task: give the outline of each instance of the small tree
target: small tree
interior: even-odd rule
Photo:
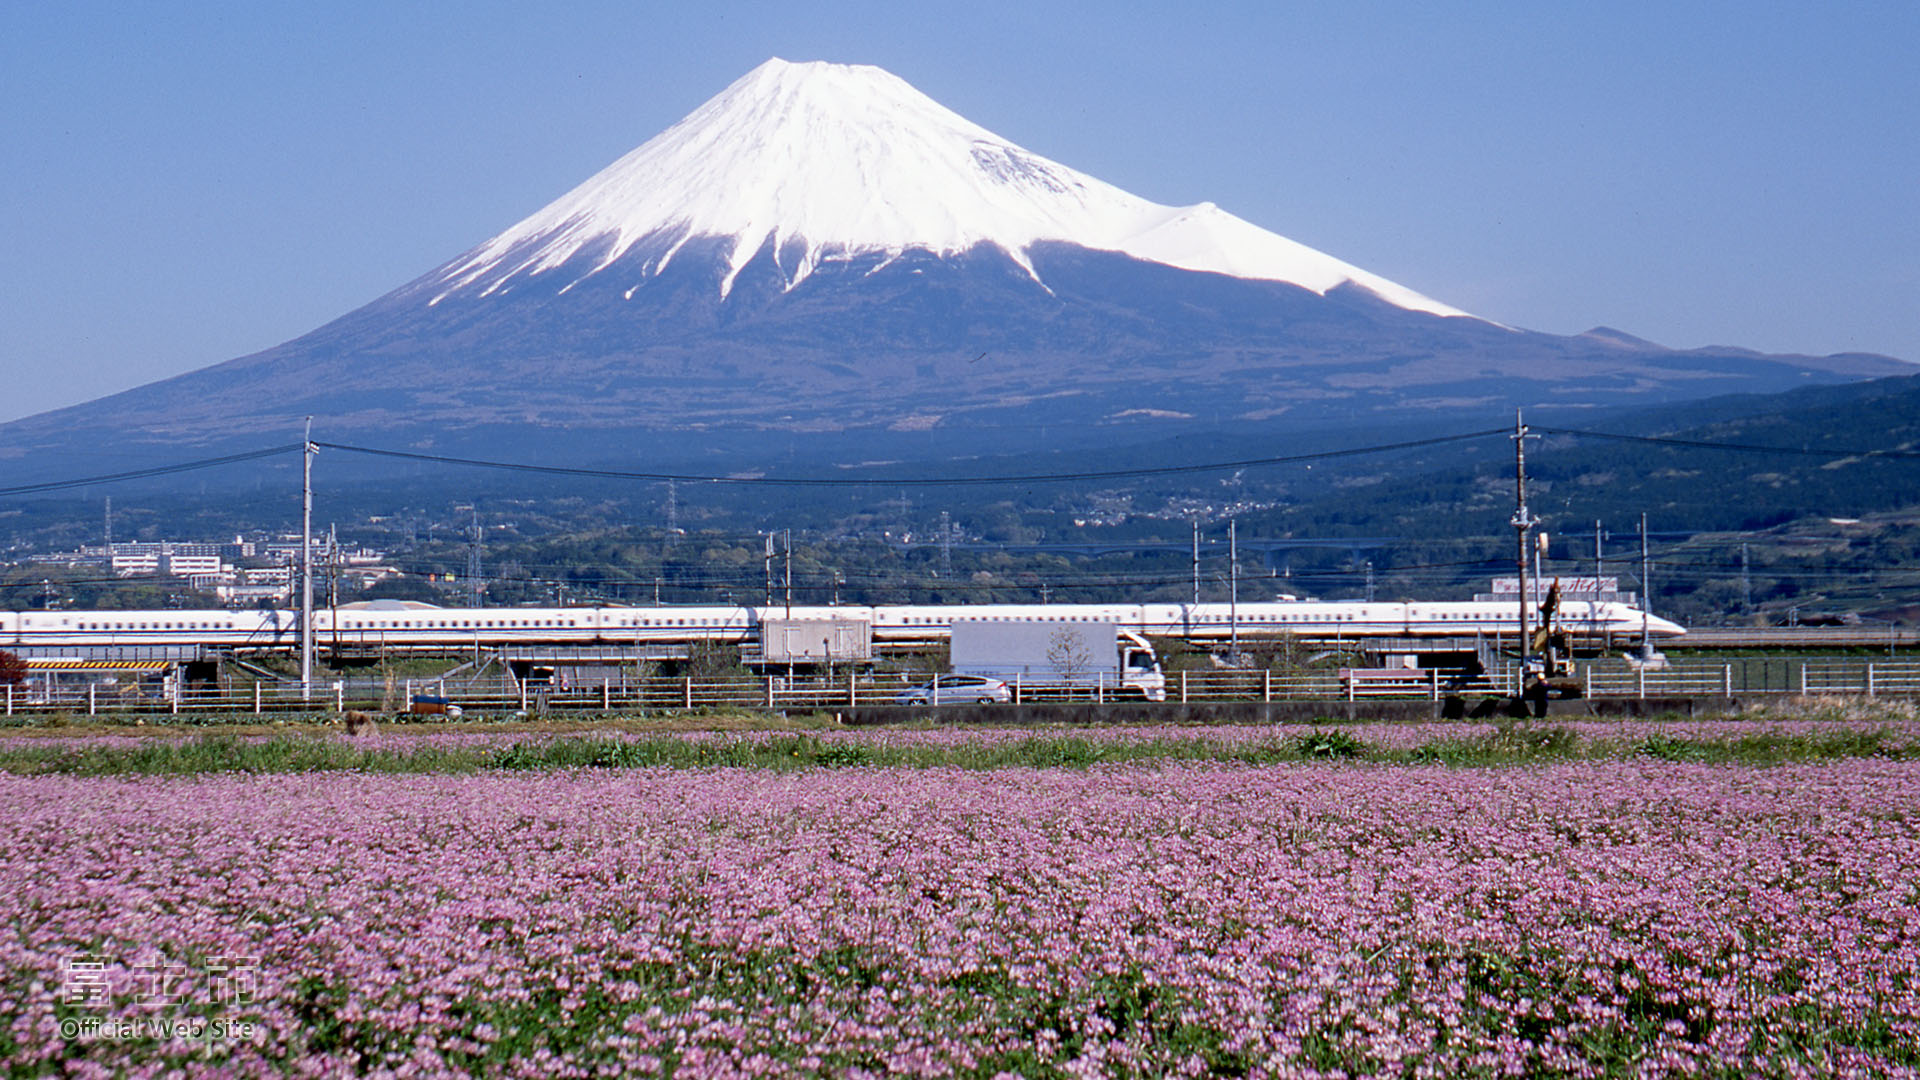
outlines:
[[[0,686],[24,686],[27,678],[27,665],[17,655],[9,651],[0,650]]]
[[[1064,625],[1055,629],[1050,636],[1047,657],[1050,666],[1059,673],[1063,681],[1070,684],[1075,683],[1091,667],[1092,657],[1086,649],[1084,636],[1075,627]]]

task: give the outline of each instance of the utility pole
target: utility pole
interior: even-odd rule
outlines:
[[[1530,531],[1537,523],[1526,504],[1525,441],[1529,436],[1520,411],[1516,409],[1516,429],[1513,437],[1516,448],[1516,510],[1510,522],[1517,532],[1517,567],[1519,578],[1518,610],[1520,676],[1520,689],[1524,691],[1524,684],[1530,658],[1529,593],[1529,561]]]
[[[104,518],[105,542],[110,554],[113,543],[113,527],[112,504],[111,496],[105,496]]]
[[[1595,576],[1596,580],[1595,585],[1596,593],[1599,589],[1598,579],[1604,576],[1603,537],[1602,522],[1597,518],[1594,526]]]
[[[677,482],[669,478],[667,482],[666,513],[667,529],[670,535],[678,533],[677,518]]]
[[[1230,518],[1229,525],[1230,555],[1230,629],[1231,653],[1237,666],[1239,656],[1237,606],[1238,565],[1237,554],[1237,518]]]
[[[307,416],[305,424],[305,433],[303,437],[303,493],[302,502],[301,593],[299,633],[301,653],[301,684],[302,700],[308,700],[311,696],[313,648],[312,635],[312,607],[313,603],[312,572],[312,462],[317,449],[311,439],[312,416]]]
[[[1368,603],[1375,602],[1375,583],[1374,568],[1371,560],[1367,560],[1364,565],[1365,573],[1365,596]]]
[[[1644,511],[1640,517],[1641,559],[1641,606],[1643,614],[1643,655],[1651,658],[1653,651],[1649,635],[1651,606],[1650,559],[1650,551],[1647,527],[1647,516]]]
[[[784,582],[785,602],[785,614],[789,620],[792,616],[793,590],[792,569],[793,550],[791,532],[790,528],[785,531],[785,578]]]

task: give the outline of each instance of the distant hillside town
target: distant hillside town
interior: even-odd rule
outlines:
[[[168,578],[232,606],[273,606],[290,604],[298,577],[301,543],[299,534],[252,537],[235,536],[230,542],[172,541],[112,542],[26,557],[25,563],[104,571],[117,579]],[[399,573],[383,552],[367,548],[345,548],[331,534],[313,537],[312,562],[319,587],[352,594]]]

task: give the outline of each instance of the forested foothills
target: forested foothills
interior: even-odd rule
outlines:
[[[329,602],[384,597],[471,604],[476,538],[484,603],[753,603],[786,598],[790,539],[792,596],[801,603],[1016,602],[1191,599],[1196,589],[1193,550],[1198,527],[1198,594],[1224,600],[1232,592],[1229,523],[1237,541],[1241,598],[1465,599],[1513,569],[1513,461],[1510,435],[1431,420],[1389,450],[1324,457],[1298,436],[1267,443],[1249,432],[1148,444],[1101,455],[1084,452],[844,467],[782,455],[772,478],[820,477],[834,486],[759,484],[752,478],[675,483],[527,475],[452,465],[361,485],[319,473],[315,521],[348,543],[379,551],[397,573],[368,590],[322,588]],[[1734,398],[1540,425],[1529,446],[1530,507],[1552,538],[1542,569],[1549,574],[1607,573],[1665,613],[1699,625],[1841,613],[1905,622],[1920,605],[1920,385],[1906,377],[1757,398]],[[0,538],[14,564],[0,569],[0,598],[8,608],[202,606],[190,583],[23,562],[29,556],[102,542],[108,492],[119,540],[217,540],[298,528],[298,477],[283,464],[222,466],[235,494],[203,481],[193,492],[106,485],[0,505]],[[1026,479],[991,483],[929,482],[928,476]],[[1642,583],[1641,515],[1650,531]],[[1252,464],[1171,472],[1208,461]]]

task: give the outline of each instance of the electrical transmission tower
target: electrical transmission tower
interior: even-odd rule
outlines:
[[[483,603],[484,586],[482,577],[483,569],[483,534],[475,507],[472,520],[472,539],[469,551],[467,570],[471,598],[470,607],[479,608]]]
[[[952,526],[949,512],[942,510],[940,517],[940,524],[941,574],[942,578],[950,580],[952,576]]]

